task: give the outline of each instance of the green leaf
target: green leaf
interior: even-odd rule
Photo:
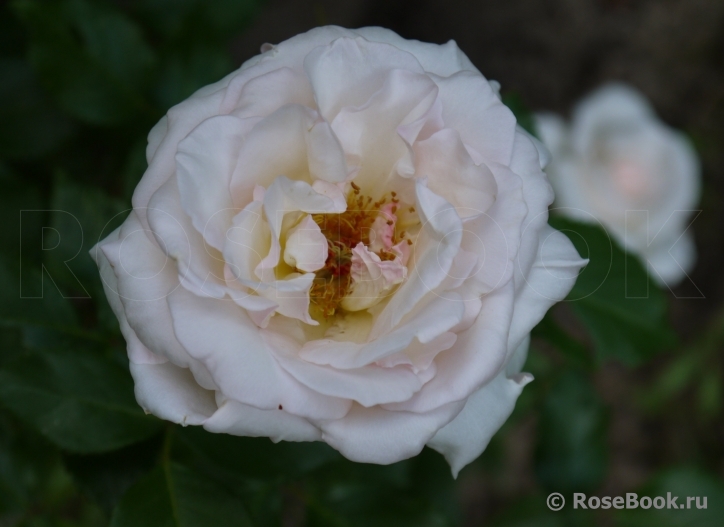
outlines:
[[[186,462],[195,466],[217,477],[230,476],[234,478],[242,477],[263,480],[274,480],[297,477],[310,472],[332,461],[339,460],[342,456],[323,442],[308,442],[300,443],[284,441],[276,444],[266,438],[241,437],[224,434],[212,434],[199,427],[188,427],[175,431],[175,447]]]
[[[639,498],[645,496],[652,498],[660,496],[666,500],[668,491],[674,497],[679,497],[676,503],[679,508],[675,509],[662,508],[636,509],[626,509],[617,512],[618,527],[719,527],[724,517],[724,485],[720,479],[699,470],[691,468],[678,467],[663,471],[637,492]],[[706,509],[698,509],[696,500],[688,501],[687,497],[700,497],[699,503],[703,505],[703,498],[706,497]]]
[[[241,32],[248,24],[263,2],[259,0],[141,0],[136,2],[138,10],[148,23],[167,38],[172,38],[176,40],[186,39],[223,41]]]
[[[29,58],[45,85],[56,98],[62,108],[71,115],[88,123],[100,125],[113,125],[131,120],[141,112],[150,110],[139,93],[154,62],[153,52],[145,43],[138,27],[129,19],[108,4],[92,3],[85,0],[73,0],[46,2],[35,0],[17,0],[12,4],[16,13],[30,31]]]
[[[546,496],[537,495],[515,500],[501,513],[495,517],[490,527],[563,527],[587,525],[595,525],[590,511],[572,509],[570,496],[565,496],[566,504],[561,511],[551,511],[546,504]]]
[[[75,331],[77,322],[76,316],[68,299],[64,298],[50,278],[44,273],[34,268],[24,269],[21,276],[18,268],[12,269],[10,265],[0,258],[0,324],[5,325],[17,326],[27,324],[70,331]]]
[[[589,379],[573,371],[568,371],[560,376],[547,395],[540,418],[535,468],[538,479],[546,490],[564,493],[577,492],[585,492],[595,489],[601,482],[605,474],[607,459],[606,433],[607,429],[607,417],[604,407],[593,388]]]
[[[47,221],[47,213],[43,211],[44,207],[38,191],[25,183],[0,164],[0,186],[4,189],[0,196],[0,223],[4,228],[0,230],[0,325],[40,324],[46,326],[62,326],[70,328],[76,325],[76,316],[68,300],[64,298],[50,277],[42,269],[42,230]]]
[[[240,500],[228,492],[214,481],[175,462],[167,462],[155,469],[131,488],[121,500],[111,519],[110,527],[243,527],[252,525]]]
[[[111,198],[99,189],[78,184],[61,175],[56,178],[51,204],[50,225],[51,229],[46,229],[45,246],[53,249],[44,251],[46,256],[45,262],[46,268],[55,283],[66,288],[75,297],[84,298],[91,296],[95,298],[104,297],[97,266],[89,253],[90,249],[121,224],[127,215],[129,207],[117,200]]]
[[[549,311],[533,330],[531,336],[543,338],[556,347],[573,364],[589,368],[592,361],[589,353],[584,345],[572,337],[558,325]]]
[[[29,247],[40,244],[39,234],[43,225],[43,215],[28,212],[44,208],[38,188],[29,184],[3,164],[0,161],[0,186],[3,190],[0,194],[0,224],[4,228],[0,228],[0,256],[8,262],[17,263],[21,258],[21,247]],[[38,265],[42,262],[40,246],[35,259],[31,259],[26,255],[22,255],[23,265]]]
[[[715,416],[721,411],[723,390],[722,387],[722,379],[718,370],[710,370],[705,372],[698,386],[698,397],[699,409],[703,416],[707,418],[711,418]]]
[[[197,90],[202,87],[219,80],[232,71],[234,66],[227,48],[202,42],[190,48],[173,48],[163,57],[158,79],[155,85],[154,93],[157,104],[160,108],[166,109],[186,99]]]
[[[656,287],[639,261],[633,256],[623,251],[601,227],[577,223],[563,218],[551,218],[551,225],[568,236],[582,257],[591,259],[589,263],[581,273],[567,299],[571,308],[588,330],[594,343],[598,358],[602,361],[616,359],[630,366],[637,365],[662,350],[675,344],[675,335],[666,321],[667,304],[665,295]]]
[[[80,488],[106,510],[110,513],[128,489],[144,475],[150,471],[157,460],[161,445],[160,436],[155,436],[149,440],[108,453],[88,455],[68,454],[63,455],[66,469],[70,472]]]
[[[0,518],[4,514],[24,509],[36,497],[44,492],[47,485],[50,474],[57,463],[58,453],[39,435],[22,427],[4,411],[0,413]]]
[[[161,421],[144,414],[134,400],[132,379],[125,369],[97,352],[79,348],[69,350],[59,350],[27,353],[3,363],[0,369],[0,400],[21,419],[34,426],[51,441],[62,448],[74,452],[85,453],[110,451],[148,438],[160,429]]]
[[[121,12],[110,8],[108,3],[101,3],[84,0],[70,0],[65,4],[69,19],[76,26],[82,37],[86,53],[98,64],[103,66],[112,78],[135,90],[141,90],[145,86],[148,74],[154,65],[155,61],[154,53],[144,40],[141,30],[131,19]]]
[[[56,150],[73,132],[72,122],[56,110],[38,83],[34,73],[24,60],[17,59],[0,59],[0,157],[8,159],[26,159],[40,157]]]
[[[314,478],[314,484],[307,485],[307,491],[303,496],[311,525],[337,526],[407,526],[412,527],[456,525],[460,523],[460,512],[456,504],[456,490],[449,466],[439,454],[426,448],[422,453],[414,458],[385,466],[354,463],[344,459],[324,467]]]

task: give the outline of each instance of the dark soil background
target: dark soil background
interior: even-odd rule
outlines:
[[[724,295],[724,75],[724,2],[718,0],[509,0],[502,2],[407,0],[339,1],[271,0],[232,48],[239,63],[256,53],[261,42],[278,42],[318,25],[333,24],[351,28],[372,25],[386,26],[406,38],[439,43],[453,39],[487,78],[500,81],[504,92],[515,92],[529,110],[553,110],[566,116],[578,99],[608,80],[620,80],[631,84],[649,97],[663,121],[686,132],[693,140],[701,156],[704,180],[701,213],[692,224],[700,257],[690,279],[671,293],[671,323],[685,342],[696,342],[699,335],[718,325],[721,333],[721,306]],[[724,475],[721,451],[724,429],[720,420],[703,424],[692,418],[686,392],[677,398],[665,419],[642,415],[631,403],[668,364],[669,357],[663,357],[635,372],[611,363],[596,374],[596,388],[610,408],[609,470],[601,495],[623,495],[644,482],[659,466],[690,461],[706,448],[719,463],[712,468]],[[468,525],[480,525],[508,501],[533,489],[533,442],[535,434],[535,415],[525,418],[506,434],[504,460],[503,479],[479,471],[462,480],[461,495]],[[559,318],[567,319],[565,308],[557,308]],[[722,353],[720,338],[716,350]]]

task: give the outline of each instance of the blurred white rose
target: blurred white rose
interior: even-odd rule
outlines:
[[[150,413],[178,423],[203,426],[209,431],[293,441],[323,440],[352,460],[387,464],[415,455],[427,444],[444,454],[455,472],[478,456],[510,413],[522,388],[533,377],[522,372],[530,331],[553,303],[567,296],[583,263],[567,238],[547,225],[547,208],[554,196],[540,165],[538,151],[491,86],[453,42],[439,45],[408,41],[383,28],[346,29],[325,26],[270,47],[231,74],[171,109],[150,133],[147,154],[149,166],[133,197],[134,209],[123,225],[92,250],[125,338],[139,403]]]
[[[696,256],[692,234],[687,228],[698,203],[700,190],[700,168],[696,153],[684,135],[661,122],[645,98],[630,87],[616,83],[604,86],[582,100],[575,108],[570,124],[566,124],[559,116],[544,113],[535,116],[535,124],[541,139],[551,152],[552,160],[546,169],[555,191],[557,212],[584,222],[599,221],[618,242],[648,263],[650,275],[659,283],[672,286],[679,282],[693,266]]]

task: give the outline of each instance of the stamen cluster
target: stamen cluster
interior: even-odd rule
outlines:
[[[328,257],[323,268],[316,272],[316,276],[310,291],[311,313],[313,317],[326,319],[335,315],[340,308],[341,301],[351,290],[353,283],[351,273],[353,249],[360,243],[370,246],[370,233],[372,225],[381,213],[381,208],[389,202],[393,203],[391,210],[394,215],[399,201],[394,191],[375,202],[370,196],[362,195],[359,186],[352,182],[350,191],[347,196],[347,210],[341,213],[317,214],[312,216],[328,242]],[[377,252],[381,260],[394,260],[396,255],[383,249]],[[397,233],[395,229],[392,240],[397,243],[405,238],[406,232]],[[388,225],[393,225],[393,219],[388,219]]]

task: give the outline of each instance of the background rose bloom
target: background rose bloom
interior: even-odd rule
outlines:
[[[566,296],[583,264],[567,238],[547,225],[547,208],[553,198],[535,145],[500,100],[496,85],[487,81],[452,42],[441,46],[405,40],[385,29],[323,27],[271,46],[233,73],[171,109],[149,134],[148,169],[133,196],[134,209],[123,225],[92,251],[127,343],[138,402],[150,413],[178,423],[200,425],[209,431],[293,441],[323,440],[352,460],[387,464],[415,455],[427,444],[445,455],[455,473],[479,455],[512,410],[521,389],[533,377],[520,372],[526,356],[530,331],[552,304]]]
[[[552,162],[545,168],[556,191],[557,212],[585,222],[601,222],[612,236],[627,249],[638,254],[649,263],[652,277],[661,284],[676,285],[694,265],[696,255],[692,234],[687,230],[693,210],[698,205],[700,190],[700,168],[696,154],[686,137],[662,123],[644,97],[633,89],[621,84],[610,84],[601,88],[580,102],[574,111],[570,126],[555,114],[536,115],[536,126],[542,140],[552,153]]]

